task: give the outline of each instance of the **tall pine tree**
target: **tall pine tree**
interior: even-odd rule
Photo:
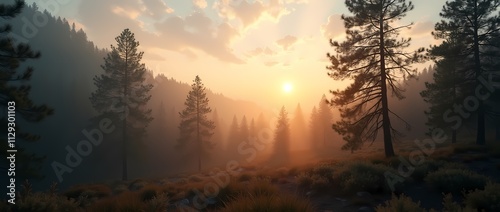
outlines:
[[[471,71],[474,73],[469,75],[477,87],[482,86],[480,78],[487,79],[488,65],[488,57],[499,55],[489,55],[489,51],[484,51],[489,48],[499,48],[493,40],[499,36],[499,30],[500,18],[497,13],[500,0],[454,0],[446,2],[440,14],[444,20],[436,24],[434,34],[437,38],[446,39],[452,38],[459,39],[465,46],[463,53],[466,58],[469,65],[464,71]],[[476,143],[482,145],[486,143],[485,110],[484,99],[480,99],[477,108],[477,132]]]
[[[127,164],[130,142],[139,140],[145,135],[148,124],[152,121],[151,114],[151,110],[144,108],[150,99],[149,91],[152,89],[152,85],[144,83],[146,75],[146,70],[145,66],[141,61],[144,52],[138,52],[139,42],[135,40],[134,34],[129,29],[125,29],[119,36],[115,38],[117,46],[111,45],[111,51],[104,59],[104,65],[101,66],[105,73],[95,77],[94,80],[97,90],[91,94],[90,100],[95,110],[99,113],[101,117],[108,117],[120,126],[122,145],[122,180],[128,180],[128,169]]]
[[[429,52],[433,59],[435,57],[436,68],[433,76],[434,82],[425,82],[426,89],[420,93],[426,102],[430,104],[429,108],[425,113],[428,118],[427,124],[429,127],[429,133],[438,128],[445,130],[451,130],[452,135],[451,142],[455,143],[457,139],[457,131],[461,126],[446,122],[443,116],[447,116],[446,112],[456,104],[460,104],[466,96],[471,93],[470,82],[467,78],[467,72],[462,69],[468,65],[463,63],[466,59],[464,54],[465,46],[457,38],[447,38],[449,39],[438,46],[433,46]]]
[[[31,59],[36,59],[40,57],[40,53],[32,50],[28,44],[19,43],[8,35],[13,28],[10,24],[0,25],[0,105],[3,111],[8,111],[9,102],[13,102],[16,111],[15,116],[16,119],[23,119],[29,122],[37,122],[41,121],[49,115],[53,114],[53,110],[45,105],[36,105],[29,97],[31,88],[29,84],[34,69],[31,66],[21,71],[21,64]],[[21,179],[27,179],[34,178],[39,179],[43,177],[40,172],[44,158],[46,157],[27,152],[19,142],[13,146],[7,146],[7,129],[2,134],[2,145],[0,148],[1,155],[4,159],[7,153],[6,148],[12,148],[17,150],[16,159],[16,178]],[[24,1],[16,0],[13,5],[0,4],[0,18],[3,24],[18,15],[25,6]],[[0,116],[0,122],[3,126],[15,128],[15,139],[31,142],[39,140],[40,136],[25,132],[20,128],[18,122],[13,125],[8,121],[6,112]],[[8,168],[7,160],[1,165]]]
[[[298,150],[302,150],[306,148],[307,133],[307,129],[302,110],[300,104],[298,104],[295,110],[293,118],[291,122],[291,141],[291,149]]]
[[[196,153],[198,156],[198,170],[201,171],[201,161],[202,155],[206,153],[207,148],[213,148],[215,144],[209,140],[210,139],[216,126],[213,121],[206,116],[213,111],[209,106],[209,100],[206,96],[205,88],[199,76],[196,76],[191,90],[188,94],[184,104],[185,108],[180,114],[181,121],[179,125],[180,137],[178,140],[181,147],[191,142],[195,142]]]
[[[388,102],[388,94],[391,93],[401,100],[403,96],[403,91],[397,80],[401,77],[413,77],[417,70],[410,67],[414,63],[420,61],[423,49],[419,49],[415,52],[406,52],[405,50],[410,44],[410,39],[400,38],[399,31],[412,25],[395,25],[400,20],[414,7],[412,3],[405,0],[375,0],[371,1],[359,0],[346,0],[345,3],[352,16],[342,15],[348,38],[342,43],[330,41],[335,50],[336,54],[326,54],[332,64],[326,68],[330,70],[328,74],[335,80],[343,80],[350,79],[354,82],[343,90],[330,91],[334,96],[330,102],[334,106],[341,107],[340,112],[341,120],[334,124],[334,129],[348,142],[342,148],[353,151],[360,148],[366,140],[376,140],[378,131],[382,129],[386,157],[394,156],[393,143],[393,137],[399,133],[392,125],[390,119],[391,114],[398,118],[390,109]]]
[[[283,106],[280,111],[277,119],[276,126],[274,134],[274,147],[273,145],[274,151],[274,161],[282,163],[287,161],[289,159],[290,141],[290,125],[289,121],[288,114],[284,106]]]

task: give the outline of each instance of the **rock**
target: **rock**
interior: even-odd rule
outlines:
[[[362,207],[361,207],[356,211],[361,212],[375,212],[375,210],[370,207],[364,206]]]
[[[181,206],[179,205],[189,205],[189,203],[190,203],[188,199],[183,199],[179,201],[178,200],[177,205]]]
[[[218,201],[214,198],[208,198],[206,201],[208,205],[215,205],[217,202]]]

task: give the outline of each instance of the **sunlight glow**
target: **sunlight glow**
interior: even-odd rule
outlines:
[[[290,93],[293,89],[293,87],[291,83],[285,83],[283,86],[283,91],[286,93]]]

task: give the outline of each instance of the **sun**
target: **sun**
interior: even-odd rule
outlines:
[[[283,91],[286,93],[292,93],[290,92],[294,89],[293,88],[292,84],[287,82],[288,83],[284,83],[283,86]]]

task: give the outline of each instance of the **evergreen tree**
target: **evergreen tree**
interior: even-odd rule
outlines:
[[[290,126],[288,116],[288,114],[284,106],[283,106],[280,111],[278,117],[275,130],[274,137],[274,153],[275,161],[280,162],[284,162],[288,160],[289,159],[290,137]]]
[[[217,109],[214,109],[212,116],[212,120],[213,120],[215,126],[217,126],[214,130],[212,138],[214,139],[212,139],[215,143],[219,143],[219,144],[223,142],[223,136],[221,128],[221,121],[219,118],[218,114]],[[220,144],[219,146],[221,146]]]
[[[405,0],[395,0],[391,1],[381,0],[366,1],[362,0],[344,1],[352,16],[342,15],[347,35],[346,41],[341,43],[330,41],[335,50],[336,54],[327,54],[332,64],[326,68],[330,70],[328,74],[335,80],[343,80],[352,79],[353,83],[343,90],[330,91],[334,96],[330,104],[339,108],[341,120],[332,125],[347,143],[342,148],[353,151],[360,148],[366,140],[375,140],[379,130],[383,130],[383,137],[386,157],[394,156],[392,141],[394,136],[399,134],[390,121],[390,114],[400,118],[391,111],[388,102],[388,94],[391,93],[399,99],[403,98],[401,86],[397,82],[399,77],[413,77],[417,70],[410,68],[412,64],[421,60],[423,49],[419,49],[412,53],[404,51],[409,45],[411,39],[400,38],[399,33],[401,29],[410,27],[412,24],[396,26],[396,21],[400,20],[414,7],[412,3]]]
[[[462,52],[468,64],[463,71],[471,71],[474,73],[469,75],[470,79],[474,80],[476,86],[481,86],[480,78],[485,76],[488,70],[488,65],[486,61],[493,55],[487,54],[492,51],[484,51],[488,48],[498,48],[493,39],[498,38],[499,34],[498,30],[500,22],[500,18],[497,14],[500,0],[455,0],[446,2],[440,14],[444,20],[436,24],[434,35],[438,38],[443,39],[447,39],[451,38],[460,40],[465,46]],[[477,108],[477,131],[476,144],[485,145],[485,112],[484,99],[480,99]]]
[[[210,139],[216,126],[213,121],[206,116],[213,111],[209,106],[209,99],[206,97],[205,88],[199,76],[196,77],[192,86],[192,90],[188,94],[185,103],[184,102],[185,108],[180,114],[181,121],[179,125],[180,134],[179,143],[181,147],[191,142],[195,142],[198,158],[198,170],[201,171],[201,158],[207,148],[214,148],[215,143],[211,142]]]
[[[53,110],[44,105],[36,105],[30,98],[31,86],[28,84],[34,70],[32,66],[20,71],[21,64],[31,59],[36,59],[40,57],[40,53],[32,50],[29,45],[23,43],[19,43],[8,35],[12,29],[11,24],[5,24],[0,26],[0,94],[1,98],[0,103],[2,111],[8,111],[8,106],[15,106],[15,120],[23,119],[29,122],[37,122],[41,121],[49,115],[53,114]],[[7,135],[7,129],[2,132],[2,141],[3,145],[0,148],[1,154],[3,158],[7,157],[7,148],[17,150],[16,157],[16,178],[23,179],[35,178],[40,179],[44,177],[39,172],[46,157],[27,152],[18,142],[8,146],[6,138],[12,137]],[[31,142],[39,140],[40,137],[24,131],[19,127],[19,120],[14,123],[8,122],[7,112],[0,115],[0,122],[2,126],[11,127],[16,130],[8,132],[14,132],[16,140],[21,140]],[[4,23],[18,15],[25,6],[24,1],[16,0],[13,5],[0,4],[0,19],[3,19]],[[7,160],[3,160],[6,161],[2,165],[8,167]]]
[[[141,61],[144,52],[138,52],[139,42],[135,40],[134,34],[129,29],[125,29],[119,36],[115,38],[118,46],[111,45],[111,51],[104,59],[104,65],[101,66],[105,73],[94,78],[94,83],[98,89],[89,97],[95,110],[103,117],[109,117],[115,122],[120,124],[122,136],[122,179],[127,181],[128,177],[127,165],[129,145],[133,145],[128,140],[138,140],[144,136],[148,125],[152,119],[150,109],[145,109],[145,107],[151,97],[148,92],[152,89],[152,85],[144,83],[146,71],[145,65]]]
[[[291,138],[292,148],[295,149],[302,149],[306,148],[305,143],[307,139],[307,130],[306,125],[303,114],[300,104],[298,104],[295,110],[293,118],[291,122],[291,134],[292,140]]]
[[[170,136],[169,134],[168,134],[166,113],[163,101],[161,101],[159,106],[157,114],[155,119],[156,125],[156,129],[155,138],[156,136],[158,142],[166,143],[166,138]]]
[[[320,127],[320,129],[318,129],[318,137],[324,148],[327,144],[331,144],[333,142],[334,136],[334,130],[332,129],[333,119],[333,114],[325,95],[323,95],[319,103],[318,108],[317,115],[318,127]]]
[[[319,136],[321,127],[319,123],[320,123],[320,121],[316,107],[317,106],[314,106],[311,112],[311,114],[309,124],[309,132],[310,146],[312,150],[316,150],[320,148],[321,141]]]
[[[248,141],[249,135],[250,135],[249,130],[249,129],[247,121],[246,116],[243,116],[242,120],[241,121],[239,132],[239,142]]]
[[[238,121],[236,115],[234,115],[233,118],[231,125],[230,125],[227,139],[226,144],[226,150],[227,154],[226,155],[230,157],[234,157],[236,155],[238,146],[241,141],[238,139],[240,139],[239,132],[239,126]]]
[[[257,131],[254,119],[252,117],[251,123],[250,121],[249,134],[250,136],[254,137],[258,135],[257,132]]]
[[[422,91],[421,94],[425,101],[431,105],[425,113],[428,118],[427,124],[429,127],[429,133],[433,131],[435,128],[446,129],[450,129],[452,133],[452,143],[456,143],[457,130],[461,127],[448,122],[443,119],[443,115],[446,115],[446,111],[453,107],[456,104],[460,104],[467,95],[470,94],[470,81],[467,80],[467,72],[461,69],[467,65],[462,62],[466,60],[463,54],[465,46],[461,44],[459,40],[450,38],[438,46],[433,46],[429,53],[435,58],[436,68],[433,76],[434,82],[425,82],[426,90]]]

